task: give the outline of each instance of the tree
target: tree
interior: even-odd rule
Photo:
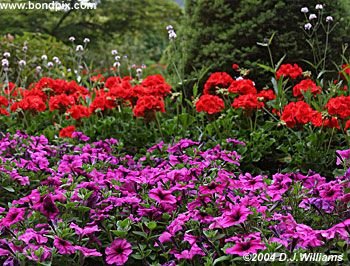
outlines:
[[[188,76],[194,75],[198,70],[209,67],[211,72],[216,71],[226,71],[230,72],[232,63],[237,63],[243,66],[254,69],[251,75],[259,81],[263,78],[261,69],[257,69],[257,63],[269,64],[270,60],[267,50],[257,45],[257,42],[263,42],[275,33],[271,48],[275,62],[284,55],[286,55],[286,62],[299,62],[303,59],[312,61],[311,49],[306,42],[302,28],[305,22],[303,14],[299,11],[306,5],[314,10],[319,1],[313,0],[308,1],[298,0],[209,0],[186,0],[184,22],[178,35],[183,37],[183,59],[182,67]],[[326,0],[324,12],[333,16],[335,22],[340,22],[330,38],[331,48],[328,62],[330,66],[333,60],[339,63],[342,41],[342,37],[347,36],[349,29],[344,2],[339,0]]]

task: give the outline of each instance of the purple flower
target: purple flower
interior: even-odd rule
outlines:
[[[27,209],[23,208],[19,208],[13,207],[14,208],[10,208],[6,216],[1,220],[0,219],[0,223],[2,226],[9,227],[12,225],[24,220],[25,210]]]
[[[18,239],[23,241],[24,242],[28,245],[33,238],[38,244],[43,244],[47,242],[48,240],[48,238],[43,236],[41,233],[35,231],[34,229],[30,228],[26,230],[25,233],[18,237]]]
[[[124,239],[115,239],[110,246],[106,248],[105,252],[106,256],[106,262],[111,265],[124,265],[127,261],[130,254],[132,253],[131,244]]]
[[[231,138],[226,139],[226,142],[229,143],[233,143],[235,145],[240,145],[244,146],[247,145],[243,142],[239,140]]]
[[[53,198],[52,198],[51,194],[47,194],[41,198],[39,202],[38,202],[34,205],[34,209],[38,210],[49,219],[54,219],[58,216],[59,212],[58,208],[57,207],[54,202]]]
[[[227,228],[236,225],[240,224],[246,221],[248,216],[253,213],[250,210],[244,206],[238,205],[234,205],[229,211],[225,211],[221,217],[219,217],[215,218],[215,222],[209,226],[210,229],[217,228]]]
[[[76,132],[76,131],[72,133],[72,138],[75,138],[79,140],[79,141],[83,141],[85,142],[90,140],[90,138],[82,133],[83,132]]]
[[[236,240],[236,244],[232,247],[226,249],[225,252],[227,254],[233,254],[237,255],[242,256],[249,254],[254,254],[258,252],[259,250],[263,250],[266,249],[266,245],[262,242],[259,234],[254,233],[246,236],[242,239],[238,239]]]
[[[160,187],[156,187],[158,188],[151,189],[149,192],[149,197],[161,204],[176,204],[177,201],[176,198],[170,191],[164,190]]]
[[[348,161],[350,158],[350,149],[346,150],[338,150],[336,151],[337,155],[337,158],[336,165],[340,165],[344,163],[348,163]]]
[[[84,256],[87,257],[99,257],[103,255],[95,249],[91,249],[81,246],[75,246],[75,249],[81,251]]]
[[[61,239],[56,236],[54,240],[54,246],[58,251],[59,254],[63,255],[70,254],[74,254],[75,252],[75,248],[69,241]]]
[[[91,226],[87,226],[83,228],[80,227],[74,223],[71,223],[70,226],[70,228],[74,229],[76,234],[80,236],[83,236],[91,234],[95,232],[96,232],[100,231],[97,225]]]

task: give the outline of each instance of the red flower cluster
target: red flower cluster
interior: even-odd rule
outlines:
[[[61,94],[56,96],[52,96],[49,101],[49,107],[50,111],[59,110],[62,112],[65,112],[67,108],[68,108],[74,105],[75,104],[75,100],[73,96],[69,96],[63,93]]]
[[[235,98],[233,104],[232,102],[232,106],[235,108],[250,109],[259,109],[263,107],[264,107],[264,103],[259,101],[257,95],[255,94],[248,94],[244,95],[240,95],[239,97]]]
[[[8,116],[9,114],[7,110],[5,109],[7,108],[9,104],[8,99],[4,98],[6,97],[0,96],[0,115],[4,115]]]
[[[280,66],[281,67],[277,70],[276,75],[277,79],[279,79],[283,76],[284,77],[289,77],[293,79],[295,79],[302,75],[303,69],[296,64],[293,65],[289,64],[284,64]]]
[[[205,112],[209,114],[213,114],[221,112],[224,108],[225,106],[224,102],[220,97],[212,95],[206,94],[208,95],[202,95],[196,104],[196,108],[197,112]]]
[[[227,73],[225,72],[214,72],[216,73],[211,74],[204,86],[203,94],[216,94],[217,87],[218,88],[229,88],[231,84],[233,81],[232,77]]]
[[[337,96],[339,97],[331,98],[326,105],[327,110],[330,115],[336,116],[343,119],[349,117],[350,115],[350,96]]]
[[[315,112],[306,102],[302,101],[297,101],[299,102],[291,102],[285,106],[281,118],[287,125],[288,127],[292,128],[296,126],[297,125],[303,125],[310,122]]]
[[[341,72],[341,75],[345,78],[346,75],[349,79],[350,77],[350,65],[348,64],[343,64],[341,68],[342,68],[340,74]]]
[[[249,79],[240,79],[232,81],[230,86],[227,90],[231,93],[243,95],[252,94],[257,94],[257,89],[256,89],[253,81]]]
[[[304,79],[306,80],[303,80],[299,83],[293,87],[293,96],[296,97],[303,97],[303,92],[309,91],[314,95],[318,94],[322,92],[322,88],[321,87],[316,85],[313,81],[309,79]]]
[[[69,125],[71,126],[68,126],[62,129],[61,130],[59,133],[59,137],[64,138],[72,138],[72,134],[74,133],[76,129],[74,125]]]
[[[79,120],[85,117],[89,117],[91,113],[89,107],[81,105],[74,105],[74,106],[67,110],[66,114],[71,116],[73,119],[78,120]]]
[[[151,112],[152,113],[157,112],[155,111],[165,112],[165,107],[163,99],[153,96],[143,96],[138,99],[136,105],[133,110],[135,116],[138,117],[144,117],[147,113]]]

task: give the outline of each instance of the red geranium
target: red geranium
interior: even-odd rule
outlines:
[[[19,101],[20,102],[15,102],[11,107],[11,111],[17,111],[17,109],[27,110],[34,111],[42,112],[46,110],[46,105],[42,98],[38,96],[28,96]]]
[[[99,75],[91,76],[90,79],[92,82],[103,82],[105,81],[105,77],[101,74],[97,74]]]
[[[237,109],[237,108],[248,109],[259,109],[263,107],[264,107],[264,103],[259,101],[256,94],[247,94],[245,95],[240,95],[239,97],[235,98],[233,103],[232,106]]]
[[[78,120],[85,117],[89,117],[90,115],[90,111],[88,107],[81,105],[75,105],[68,109],[66,113],[70,115],[73,119]]]
[[[49,104],[50,111],[58,110],[65,111],[66,109],[67,108],[75,104],[75,101],[73,97],[65,94],[61,94],[59,95],[50,97]]]
[[[0,96],[0,106],[5,106],[6,108],[9,104],[8,99],[4,98],[6,97]]]
[[[133,112],[136,117],[144,117],[146,112],[149,111],[158,111],[165,112],[165,108],[164,101],[161,99],[154,96],[145,96],[138,99],[136,105],[133,110]]]
[[[212,74],[211,74],[204,86],[203,94],[215,94],[217,88],[229,88],[233,80],[231,76],[225,72],[216,72]]]
[[[59,135],[59,137],[64,138],[72,138],[72,134],[74,133],[76,129],[74,125],[69,125],[71,126],[68,126],[60,130]]]
[[[344,76],[350,77],[350,65],[348,64],[343,64],[340,73],[341,74],[344,79],[346,77]]]
[[[303,101],[300,101],[296,102],[292,102],[286,105],[283,111],[281,118],[287,125],[288,127],[292,128],[297,125],[303,125],[311,121],[315,111],[305,102]]]
[[[339,97],[331,98],[326,105],[327,110],[330,115],[337,116],[343,119],[349,116],[350,116],[350,96],[337,96]]]
[[[209,114],[213,114],[221,112],[224,108],[225,106],[224,102],[220,97],[212,95],[202,95],[196,104],[196,108],[197,112],[205,112]]]
[[[252,94],[257,94],[257,89],[256,89],[253,81],[249,79],[240,79],[232,81],[230,86],[227,90],[231,93],[243,95]]]
[[[276,97],[275,92],[274,94],[273,90],[269,89],[270,90],[264,90],[260,91],[257,95],[258,98],[263,98],[263,101],[267,101],[274,100]]]
[[[283,76],[285,77],[289,77],[293,79],[295,79],[300,76],[301,76],[303,71],[301,67],[300,67],[296,64],[293,65],[289,64],[282,64],[276,73],[277,79],[279,79]]]
[[[293,87],[293,93],[294,97],[301,97],[303,96],[302,92],[310,91],[313,95],[315,95],[321,93],[322,90],[321,87],[316,85],[312,80],[308,79],[304,80],[303,80],[299,83]]]

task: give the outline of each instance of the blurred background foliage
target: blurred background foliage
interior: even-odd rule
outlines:
[[[75,35],[76,40],[76,44],[81,44],[84,38],[88,38],[92,41],[89,45],[89,57],[98,65],[105,65],[114,58],[109,59],[111,50],[116,49],[122,53],[131,56],[134,63],[140,64],[158,62],[161,56],[163,51],[168,43],[167,38],[166,25],[171,24],[175,26],[181,21],[181,17],[183,12],[179,4],[172,0],[98,0],[96,9],[84,9],[64,11],[36,10],[1,10],[0,28],[3,35],[10,34],[23,41],[25,36],[28,42],[35,41],[35,37],[26,33],[39,33],[43,48],[35,46],[38,50],[45,50],[47,45],[59,41],[66,45],[70,45],[68,38]],[[78,0],[65,0],[58,3],[70,3],[72,7]],[[45,3],[53,1],[33,0],[34,3]],[[57,41],[52,38],[43,38],[42,36],[53,36]],[[16,3],[25,2],[29,1],[16,1]],[[52,50],[57,50],[53,45]]]
[[[270,60],[266,47],[259,46],[256,42],[263,42],[275,34],[271,46],[275,63],[286,54],[285,62],[297,62],[307,69],[311,69],[303,60],[312,60],[311,48],[306,44],[303,28],[305,17],[300,11],[301,7],[308,6],[311,13],[317,13],[315,7],[319,0],[166,0],[98,0],[97,9],[89,10],[85,9],[65,11],[31,10],[0,10],[1,17],[0,25],[3,35],[14,36],[14,38],[4,38],[0,45],[0,52],[4,52],[10,45],[14,49],[20,49],[24,42],[28,43],[28,59],[47,53],[50,61],[52,56],[58,56],[64,65],[67,52],[72,45],[68,39],[71,35],[76,37],[75,45],[81,44],[84,38],[90,39],[86,61],[92,68],[108,67],[113,64],[114,58],[109,51],[116,48],[121,55],[128,55],[128,63],[137,65],[146,64],[150,73],[158,72],[168,74],[167,79],[176,86],[181,81],[188,81],[182,87],[191,93],[194,85],[199,81],[199,89],[210,73],[216,71],[226,71],[234,75],[231,66],[235,63],[251,69],[250,78],[254,79],[259,87],[266,85],[268,76],[257,64],[269,64]],[[340,56],[343,43],[349,42],[350,30],[349,26],[350,8],[350,0],[323,0],[325,15],[334,16],[334,23],[338,23],[330,38],[330,53],[327,62],[329,68],[334,68],[334,62],[338,65],[342,62]],[[165,27],[169,24],[173,25],[177,33],[177,40],[170,45]],[[74,4],[79,0],[65,0],[60,2]],[[51,1],[37,0],[32,2],[42,3]],[[178,74],[173,70],[176,63]]]

